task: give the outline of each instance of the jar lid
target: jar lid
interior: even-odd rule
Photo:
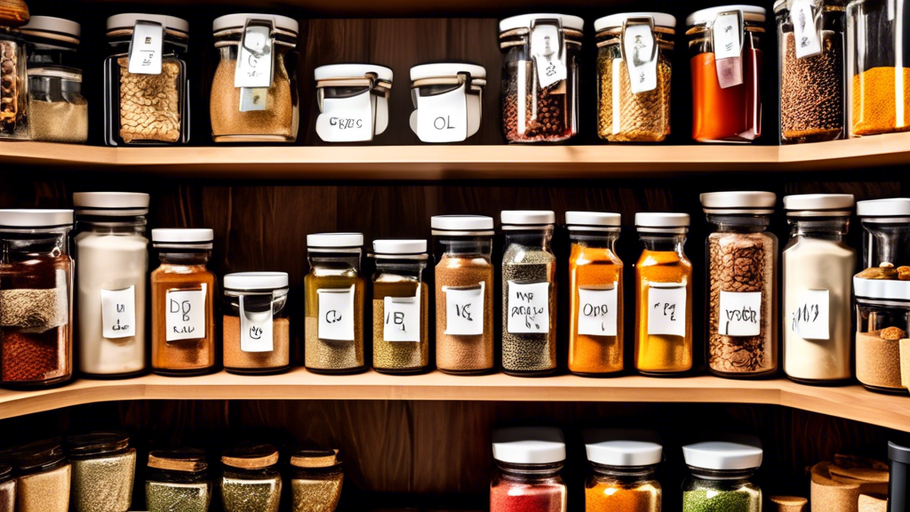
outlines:
[[[774,207],[776,203],[776,194],[769,192],[747,191],[737,191],[733,192],[724,192],[704,193],[700,195],[700,200],[706,213],[735,215],[739,214],[750,215],[769,215],[774,213]]]
[[[689,15],[686,21],[687,26],[694,26],[699,24],[710,23],[714,22],[718,14],[726,12],[737,11],[742,11],[743,15],[745,21],[764,23],[766,19],[767,12],[765,8],[757,6],[756,5],[732,5],[713,7],[700,10]]]
[[[82,82],[82,73],[80,69],[62,66],[46,66],[44,67],[31,67],[27,69],[27,75],[30,77],[36,77],[57,78],[71,82],[80,83]]]
[[[219,32],[223,30],[234,29],[242,29],[248,20],[253,20],[272,21],[274,28],[297,34],[299,33],[299,23],[295,20],[289,17],[279,15],[255,13],[237,13],[218,17],[213,22],[213,32]]]
[[[776,14],[786,9],[792,9],[793,4],[795,0],[777,0],[773,6],[773,10]],[[843,0],[827,0],[828,5],[835,6],[843,6]],[[818,7],[821,0],[806,0],[814,7]]]
[[[54,39],[64,38],[68,40],[75,39],[74,43],[78,45],[81,34],[81,25],[77,22],[61,18],[48,16],[31,16],[28,23],[19,28],[18,31],[24,35],[42,37]]]
[[[871,279],[858,277],[854,276],[853,282],[854,286],[854,293],[857,299],[865,299],[886,301],[893,300],[906,302],[910,300],[910,282],[906,281],[887,279]],[[900,307],[907,307],[903,305]]]
[[[334,64],[317,67],[314,72],[314,77],[316,81],[341,79],[348,78],[362,78],[369,74],[374,74],[382,81],[389,82],[393,81],[393,72],[390,68],[382,66],[370,64],[351,64]]]
[[[632,19],[647,18],[653,19],[655,26],[670,28],[675,28],[677,24],[676,17],[669,14],[657,12],[632,12],[628,13],[623,13],[615,14],[599,18],[594,23],[594,29],[596,33],[611,28],[621,28],[626,20]]]
[[[106,216],[116,216],[147,215],[150,201],[150,194],[142,193],[116,192],[78,192],[73,194],[73,200],[77,215]]]
[[[534,226],[551,225],[555,224],[555,212],[551,211],[537,210],[506,210],[501,212],[501,221],[504,227],[507,226]]]
[[[539,20],[558,19],[561,23],[563,27],[579,31],[584,31],[584,21],[581,17],[570,15],[550,13],[536,13],[510,17],[500,21],[499,26],[500,32],[505,32],[516,29],[530,29],[533,21]]]
[[[802,195],[796,195],[784,196],[783,201],[784,209],[789,216],[849,216],[855,203],[853,194],[804,194]]]
[[[225,289],[241,291],[274,290],[287,288],[289,284],[289,277],[288,273],[282,272],[243,272],[239,273],[233,273],[225,275],[223,280]]]
[[[712,441],[692,444],[683,447],[684,458],[687,465],[697,468],[712,470],[744,470],[755,469],[761,466],[763,452],[761,448],[750,444],[722,441]]]
[[[67,453],[72,456],[88,456],[101,455],[120,451],[126,449],[129,445],[129,436],[123,433],[117,432],[98,432],[80,435],[66,437]]]
[[[659,212],[640,212],[635,214],[635,225],[640,228],[687,228],[690,224],[690,218],[689,214],[683,213]]]
[[[311,234],[307,235],[307,244],[308,248],[361,248],[364,243],[362,233],[322,233],[320,234]]]
[[[566,457],[565,444],[563,434],[559,428],[551,427],[518,427],[498,429],[494,431],[492,437],[493,456],[495,460],[507,463],[518,464],[549,464],[563,462]]]
[[[221,460],[224,465],[240,469],[253,470],[264,469],[273,466],[278,463],[279,457],[278,450],[272,445],[264,444],[252,444],[234,447],[228,450],[223,454]]]
[[[107,31],[122,29],[133,29],[136,23],[140,21],[159,23],[167,30],[182,32],[188,34],[189,30],[189,24],[186,20],[172,16],[140,13],[123,13],[111,16],[107,19],[106,26]]]
[[[23,228],[43,228],[72,226],[73,222],[73,210],[63,209],[0,209],[0,227]]]
[[[661,463],[663,455],[662,445],[652,440],[657,438],[656,434],[650,432],[608,429],[598,429],[584,432],[583,436],[588,460],[593,463],[610,466],[629,467],[651,466]]]
[[[566,213],[566,221],[569,230],[583,230],[587,227],[621,227],[621,214],[617,213],[595,212],[570,211]]]
[[[208,228],[154,228],[151,233],[153,243],[156,247],[163,248],[206,248],[211,249],[214,237],[213,230]]]
[[[306,469],[321,469],[339,466],[341,462],[338,449],[328,450],[322,450],[316,449],[314,450],[298,450],[290,459],[291,466]]]
[[[467,73],[473,78],[486,79],[486,71],[484,67],[475,64],[461,63],[432,63],[414,66],[410,70],[410,77],[411,81],[434,78],[452,77],[456,76],[460,73]]]
[[[373,251],[378,254],[393,255],[420,255],[427,252],[427,244],[426,240],[373,240]]]
[[[907,447],[896,444],[892,441],[889,441],[888,446],[888,456],[890,460],[905,464],[910,464],[910,447]],[[1,470],[0,474],[2,474]]]
[[[910,217],[910,198],[891,198],[887,199],[860,201],[856,203],[858,217]]]
[[[19,446],[12,451],[11,458],[19,474],[39,471],[44,467],[55,464],[63,460],[65,456],[61,439],[57,438],[51,438]]]
[[[206,470],[208,466],[204,451],[196,449],[171,449],[167,450],[156,450],[149,453],[147,466],[150,468],[163,470],[196,473],[202,472]]]
[[[449,231],[490,231],[494,229],[494,219],[486,216],[470,215],[441,215],[431,217],[431,226],[432,230]]]

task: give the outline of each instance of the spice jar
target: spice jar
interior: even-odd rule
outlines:
[[[785,144],[834,140],[844,137],[845,99],[844,53],[845,49],[845,13],[844,0],[776,0],[774,7],[778,30],[779,64],[781,142]]]
[[[690,219],[688,214],[678,213],[638,213],[634,220],[644,249],[636,265],[636,312],[635,367],[642,374],[655,376],[676,375],[691,370],[693,363],[692,320],[692,265],[684,251]]]
[[[586,451],[591,470],[585,486],[585,512],[661,512],[662,488],[655,476],[655,472],[663,457],[662,446],[647,439],[653,435],[643,432],[626,432],[617,430],[585,431]]]
[[[111,432],[75,436],[67,438],[67,453],[72,465],[72,487],[71,502],[73,512],[126,512],[130,509],[136,464],[136,449],[129,447],[129,438],[124,434]]]
[[[146,370],[146,306],[148,263],[148,241],[146,234],[149,195],[142,193],[92,192],[74,194],[77,234],[75,238],[77,290],[78,294],[79,368],[84,375],[96,377],[128,377],[140,374]]]
[[[363,240],[363,235],[358,233],[326,233],[307,235],[309,272],[305,279],[306,300],[305,305],[305,365],[307,369],[316,373],[355,373],[365,370],[363,321],[365,283],[360,269]]]
[[[584,23],[581,17],[558,14],[529,14],[503,19],[499,25],[499,39],[504,58],[502,77],[503,130],[506,140],[511,143],[557,142],[568,140],[577,134],[578,86],[578,55],[582,46]]]
[[[72,273],[73,261],[69,253],[69,236],[73,222],[73,210],[0,210],[0,385],[13,388],[37,388],[61,384],[70,380],[73,374],[72,325]]]
[[[149,512],[172,512],[178,510],[182,512],[208,512],[211,503],[213,486],[207,471],[208,467],[203,451],[190,449],[188,450],[157,450],[149,453],[145,485],[146,497],[146,507]]]
[[[49,439],[21,446],[14,450],[11,455],[18,480],[17,487],[16,512],[65,512],[69,510],[71,478],[71,465],[65,456],[60,439]]]
[[[215,292],[215,275],[206,268],[213,245],[213,231],[209,229],[160,229],[152,229],[153,247],[159,251],[160,266],[151,273],[152,323],[152,370],[156,373],[175,376],[204,374],[214,369],[215,363],[213,296]]]
[[[565,512],[567,508],[567,487],[560,474],[565,460],[565,446],[562,431],[557,428],[547,427],[528,427],[524,428],[507,428],[494,431],[492,438],[493,454],[496,470],[492,479],[490,497],[490,512]]]
[[[29,12],[25,1],[20,2],[7,2],[0,13],[0,139],[13,139],[24,140],[29,138],[28,117],[28,90],[26,57],[27,55],[25,41],[13,30],[29,21]]]
[[[279,454],[276,448],[270,445],[249,445],[228,449],[222,457],[223,474],[220,487],[221,496],[224,512],[245,512],[251,510],[259,512],[277,512],[279,508],[282,484],[281,476],[277,468]]]
[[[105,122],[104,127],[105,143],[110,146],[186,144],[189,139],[189,111],[190,99],[188,73],[185,60],[189,39],[189,24],[185,20],[171,16],[131,13],[112,16],[106,20],[108,52],[104,65]]]
[[[750,5],[731,5],[700,10],[690,15],[687,20],[693,97],[693,139],[699,142],[752,142],[761,136],[762,99],[761,97],[763,56],[762,43],[766,13],[764,8]]]
[[[549,211],[503,211],[501,217],[504,236],[504,251],[502,267],[503,313],[502,357],[503,371],[508,374],[532,376],[553,373],[556,368],[556,258],[551,248],[556,213]]]
[[[754,474],[762,464],[762,448],[749,444],[714,441],[693,444],[683,447],[683,454],[690,473],[683,486],[683,512],[712,512],[721,510],[725,512],[762,512],[762,496],[760,488],[753,480]]]
[[[299,97],[296,74],[298,58],[296,48],[299,29],[298,22],[285,16],[246,13],[226,15],[215,19],[213,23],[214,46],[218,51],[219,59],[211,87],[210,102],[210,115],[214,142],[292,142],[296,141],[299,125]]]
[[[777,195],[769,192],[719,192],[702,194],[700,198],[708,221],[713,228],[706,241],[707,291],[706,324],[708,369],[718,376],[736,378],[764,376],[776,372],[778,364],[777,333],[777,237],[768,230]]]
[[[229,274],[224,277],[223,348],[223,365],[228,372],[240,374],[272,374],[286,371],[290,366],[290,334],[288,314],[286,308],[288,297],[288,274],[283,272],[246,272]]]
[[[478,133],[481,124],[483,91],[486,85],[486,71],[482,66],[459,63],[439,63],[415,66],[410,69],[412,103],[415,109],[410,116],[410,128],[423,142],[434,143],[461,142]]]
[[[424,372],[429,366],[428,287],[423,276],[427,266],[427,244],[425,240],[374,240],[373,245],[376,272],[372,278],[373,295],[373,368],[380,373],[399,374]]]
[[[674,16],[662,13],[624,13],[607,16],[595,21],[594,26],[597,38],[598,136],[602,139],[613,142],[661,142],[669,135],[671,127],[670,116],[672,66],[676,21]]]
[[[4,464],[0,464],[0,512],[15,512],[17,480],[12,477],[12,468]]]
[[[437,263],[435,270],[436,338],[436,366],[442,372],[452,374],[479,374],[491,372],[494,366],[494,338],[493,317],[494,269],[492,262],[492,250],[494,230],[494,221],[490,217],[470,215],[446,215],[431,217],[432,234],[435,240],[435,255]]]
[[[79,48],[81,41],[81,25],[77,22],[62,18],[47,16],[31,16],[26,24],[22,26],[17,30],[26,42],[27,48],[27,60],[29,68],[53,65],[75,68],[80,68]]]
[[[335,64],[318,67],[314,70],[317,103],[320,113],[316,121],[316,131],[322,141],[329,142],[368,142],[385,132],[389,123],[389,96],[394,74],[391,69],[381,66],[369,64]]]
[[[290,460],[291,472],[292,504],[291,511],[296,512],[333,512],[337,507],[341,495],[343,480],[342,462],[338,454],[338,450],[302,450],[295,453]]]
[[[910,449],[905,444],[900,445],[889,440],[888,447],[888,453],[890,462],[888,504],[888,512],[898,512],[906,510],[910,507],[910,476]]]
[[[854,200],[852,195],[815,194],[784,197],[784,204],[791,230],[791,237],[782,254],[784,297],[783,361],[784,370],[788,377],[799,382],[811,384],[823,384],[848,380],[852,377],[851,357],[852,353],[851,312],[852,277],[856,267],[856,251],[845,242]]]
[[[620,235],[621,217],[619,213],[579,212],[567,212],[566,217],[571,245],[569,265],[570,313],[572,323],[569,330],[569,370],[575,374],[596,376],[620,372],[624,369],[623,330],[623,263],[615,253],[615,245]]]

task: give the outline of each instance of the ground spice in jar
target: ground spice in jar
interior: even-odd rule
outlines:
[[[13,134],[26,127],[26,118],[27,106],[23,101],[22,85],[20,75],[25,62],[20,62],[20,46],[18,42],[7,40],[0,40],[0,133],[7,134]]]
[[[533,61],[519,61],[507,63],[511,78],[504,80],[506,85],[503,100],[503,120],[506,139],[511,142],[535,142],[564,140],[572,135],[568,118],[568,101],[564,82],[549,88],[540,88]],[[520,131],[519,119],[522,114],[520,107],[522,100],[524,104],[524,131]],[[519,91],[519,85],[529,83],[527,91],[533,91],[529,95],[523,86]],[[519,80],[520,75],[525,78]]]
[[[320,450],[299,450],[290,460],[292,472],[291,482],[292,492],[292,504],[291,511],[296,512],[334,512],[340,500],[344,476],[337,450]]]
[[[727,88],[721,88],[717,75],[716,57],[714,53],[700,53],[691,58],[690,62],[692,78],[693,102],[693,139],[699,142],[716,142],[720,141],[741,142],[750,142],[761,136],[761,100],[760,96],[763,52],[756,48],[751,48],[747,45],[743,50],[742,62],[743,70],[743,84]]]
[[[149,512],[208,512],[212,497],[212,484],[209,480],[207,471],[208,467],[203,451],[190,449],[188,450],[157,450],[149,453],[147,474],[145,486],[146,508]]]
[[[249,478],[230,478],[226,476],[222,479],[221,492],[224,512],[245,512],[249,511],[266,512],[277,512],[280,504],[281,486],[280,476],[264,477],[260,480],[253,480]]]
[[[736,490],[730,490],[706,488],[689,491],[685,491],[683,495],[683,512],[761,512],[761,492],[747,488]]]
[[[853,76],[852,103],[852,133],[857,136],[906,131],[910,130],[910,115],[904,114],[899,119],[897,115],[899,109],[902,113],[910,113],[910,94],[904,93],[901,99],[905,104],[898,108],[897,102],[900,96],[896,91],[910,91],[910,68],[901,67],[899,72],[895,67],[875,67]]]
[[[72,464],[72,491],[71,504],[74,512],[125,512],[129,510],[132,500],[132,492],[135,472],[136,456],[135,448],[124,453],[81,460],[73,457]]]
[[[685,372],[691,370],[693,362],[693,352],[691,324],[692,278],[692,264],[674,251],[658,251],[644,250],[636,266],[636,274],[638,285],[636,292],[637,298],[636,322],[637,326],[635,358],[635,366],[638,371],[648,374],[661,374]],[[686,327],[684,336],[665,334],[650,334],[649,329],[651,309],[650,298],[651,283],[655,283],[655,288],[664,283],[678,283],[685,289],[686,303]]]
[[[585,489],[585,512],[661,512],[661,490],[650,483],[639,485],[621,486],[616,484],[612,485],[605,482],[598,482],[593,486]]]
[[[584,246],[573,242],[569,262],[570,289],[572,294],[570,305],[572,326],[570,330],[569,368],[573,373],[586,374],[604,374],[622,371],[624,367],[623,332],[622,326],[623,306],[622,263],[611,249]],[[607,286],[614,289],[617,297],[615,314],[616,322],[616,336],[602,336],[579,333],[579,315],[584,314],[580,305],[580,289],[603,289]]]
[[[193,483],[178,483],[146,481],[146,508],[151,512],[208,512],[211,499],[211,485],[205,482]]]
[[[33,443],[19,447],[11,455],[18,475],[16,512],[65,512],[69,511],[71,478],[71,466],[64,455],[61,443],[57,440],[52,439]]]
[[[599,84],[598,125],[598,134],[600,138],[613,142],[659,142],[664,140],[670,132],[670,104],[672,64],[663,52],[659,52],[657,67],[657,87],[653,90],[636,94],[632,92],[628,67],[621,57],[608,50],[601,50],[597,59],[597,68]]]
[[[290,363],[290,321],[286,318],[275,318],[272,324],[273,344],[273,350],[268,352],[244,352],[241,348],[241,322],[238,316],[223,315],[223,333],[224,367],[229,368],[242,368],[247,369],[254,368],[266,369],[287,367]]]
[[[444,255],[436,266],[435,277],[436,309],[436,365],[441,371],[455,373],[468,373],[490,371],[494,366],[493,317],[493,282],[494,267],[490,262],[479,256],[463,257]],[[483,285],[483,316],[479,319],[483,324],[482,335],[463,335],[447,334],[447,296],[446,289],[475,289]]]
[[[429,365],[428,289],[426,283],[402,279],[398,281],[373,282],[373,367],[379,371],[386,370],[400,371],[405,370],[422,371]],[[386,320],[385,303],[385,297],[405,298],[419,297],[420,317],[419,341],[414,342],[404,341],[385,341],[385,331]]]
[[[899,390],[903,388],[902,381],[900,359],[901,355],[900,346],[900,340],[907,338],[907,333],[899,328],[892,327],[867,333],[856,332],[856,377],[862,384],[879,388]]]
[[[29,102],[30,120],[29,124],[30,138],[37,141],[68,143],[85,143],[88,139],[88,104],[83,100],[79,103],[71,103],[67,101],[47,101],[32,100]]]
[[[365,366],[363,341],[364,337],[363,320],[364,288],[364,279],[359,276],[314,276],[310,274],[305,277],[306,303],[305,330],[305,366],[309,369],[328,371],[357,371]],[[354,286],[354,341],[319,339],[319,289],[346,289]]]
[[[556,331],[555,327],[556,285],[556,259],[553,254],[539,247],[526,246],[518,243],[511,243],[503,256],[502,277],[503,303],[502,361],[504,372],[544,372],[556,369]],[[510,301],[512,287],[510,283],[520,284],[549,283],[549,295],[547,299],[548,317],[549,322],[547,326],[538,326],[546,332],[530,333],[511,333],[508,327],[509,319],[515,306],[515,300]]]
[[[0,464],[0,512],[14,512],[15,508],[17,483],[16,479],[11,478],[12,468],[6,465]]]
[[[228,141],[237,136],[252,135],[262,140],[270,136],[279,141],[292,140],[296,137],[299,120],[295,108],[295,93],[292,89],[290,80],[283,56],[279,55],[274,60],[274,76],[271,87],[267,88],[266,108],[264,110],[240,111],[241,97],[241,89],[235,86],[236,59],[230,60],[221,59],[217,67],[211,88],[210,112],[213,136],[217,143],[222,136]]]
[[[168,60],[162,62],[161,73],[157,75],[133,74],[128,71],[129,57],[118,58],[120,73],[120,136],[124,143],[140,141],[177,142],[181,134],[181,123],[180,92],[177,86],[180,82],[181,66],[178,61]]]
[[[785,33],[786,47],[781,68],[781,122],[782,138],[784,142],[810,142],[837,139],[843,133],[844,123],[844,44],[842,35],[831,31],[823,31],[819,33],[821,50],[820,54],[800,59],[796,54],[796,43],[793,31]]]
[[[532,483],[534,484],[506,481],[491,489],[490,504],[490,512],[565,512],[567,499],[565,484]]]

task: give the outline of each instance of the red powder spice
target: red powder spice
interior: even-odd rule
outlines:
[[[693,98],[693,139],[701,142],[724,141],[753,141],[761,135],[761,117],[762,109],[760,93],[760,82],[763,54],[760,50],[746,48],[743,52],[743,84],[723,89],[718,80],[714,53],[701,53],[691,59],[692,88]]]
[[[539,483],[524,483],[501,480],[497,485],[491,488],[490,507],[490,512],[565,512],[567,507],[566,488],[563,484]]]
[[[2,353],[2,367],[0,367],[0,381],[7,382],[38,382],[62,377],[67,374],[68,359],[65,327],[58,327],[43,333],[27,333],[11,332],[0,336],[0,353]]]

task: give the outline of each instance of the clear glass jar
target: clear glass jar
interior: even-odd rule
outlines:
[[[210,92],[210,117],[214,142],[295,142],[299,127],[299,97],[297,79],[298,56],[296,49],[299,27],[298,22],[288,17],[266,14],[245,14],[223,15],[213,21],[214,44],[219,57]],[[238,60],[238,53],[243,53],[246,58]],[[238,62],[243,63],[238,70]]]
[[[570,322],[568,369],[574,374],[596,376],[618,373],[624,370],[623,327],[623,263],[616,254],[615,245],[621,233],[621,216],[617,213],[581,212],[566,212],[571,248],[569,263]]]
[[[9,465],[0,464],[0,512],[14,512],[16,503],[17,479],[12,477],[12,469]]]
[[[309,272],[305,279],[306,302],[305,307],[305,365],[308,370],[317,373],[356,373],[367,369],[364,356],[364,319],[365,281],[361,274],[361,263],[363,235],[358,233],[326,233],[307,235]]]
[[[582,47],[584,20],[579,17],[560,14],[529,14],[503,19],[499,25],[499,39],[504,58],[502,77],[503,133],[508,143],[560,142],[573,138],[578,132],[578,80],[579,75],[578,56]]]
[[[295,453],[290,460],[291,471],[292,505],[291,509],[295,512],[334,512],[340,500],[344,476],[342,469],[342,462],[337,450],[302,450]]]
[[[561,475],[565,458],[565,447],[562,433],[558,428],[544,427],[499,429],[493,433],[493,456],[496,467],[490,486],[490,512],[534,511],[539,512],[567,512],[567,487]]]
[[[850,320],[852,311],[852,279],[856,266],[856,251],[847,244],[846,237],[854,201],[853,195],[833,195],[817,194],[784,197],[784,207],[787,212],[791,238],[782,252],[784,330],[783,328],[783,368],[788,377],[798,382],[810,384],[828,384],[846,381],[852,377],[852,336]]]
[[[488,373],[494,369],[494,331],[493,320],[494,268],[492,261],[494,222],[491,217],[468,215],[432,216],[431,224],[435,247],[434,254],[436,260],[435,277],[436,333],[436,366],[440,371],[450,374],[477,374]]]
[[[49,16],[31,16],[26,24],[17,30],[26,41],[28,49],[28,69],[53,65],[79,69],[82,66],[78,50],[81,42],[81,25],[75,21]]]
[[[252,510],[259,512],[278,512],[280,503],[282,484],[281,476],[277,468],[279,454],[276,448],[270,445],[248,445],[227,450],[221,458],[223,471],[220,488],[221,500],[224,512],[246,512]]]
[[[151,273],[152,346],[151,351],[152,369],[155,373],[178,376],[206,374],[215,369],[214,296],[216,292],[216,276],[205,267],[211,255],[214,234],[211,229],[160,229],[152,229],[153,247],[159,251],[160,266]]]
[[[280,373],[290,368],[290,323],[287,309],[289,277],[285,272],[245,272],[224,275],[223,326],[223,366],[227,372],[239,374],[271,374]]]
[[[692,316],[692,265],[684,251],[690,219],[688,214],[676,213],[638,213],[634,220],[644,249],[635,267],[636,277],[636,310],[635,369],[640,373],[652,376],[674,376],[690,371],[693,367]]]
[[[73,216],[73,210],[0,210],[0,386],[12,388],[36,388],[53,386],[68,382],[73,376],[73,336],[72,329],[73,289],[73,261],[69,253]]]
[[[778,367],[778,346],[777,335],[778,321],[777,272],[778,238],[768,230],[776,202],[776,194],[769,192],[720,192],[701,194],[701,202],[712,230],[706,241],[706,351],[709,371],[721,377],[742,378],[766,376],[775,373]]]
[[[6,21],[0,18],[0,139],[25,140],[29,138],[28,115],[28,102],[27,55],[25,42],[17,34],[10,32],[10,28],[2,24]]]
[[[486,70],[482,66],[462,63],[440,63],[415,66],[410,69],[411,85],[411,98],[415,109],[410,116],[410,127],[422,142],[434,143],[461,142],[475,135],[480,129],[482,116],[483,92],[486,85]]]
[[[203,451],[191,449],[183,450],[156,450],[149,453],[145,484],[146,508],[149,512],[172,512],[176,510],[183,512],[208,512],[212,499],[213,485],[208,472],[208,465]]]
[[[779,67],[781,142],[785,144],[826,141],[840,139],[845,135],[844,123],[845,119],[845,13],[844,0],[777,0],[774,5],[777,28],[779,55]]]
[[[69,512],[72,466],[65,456],[60,439],[48,439],[21,446],[15,449],[11,455],[18,481],[17,486],[17,501],[15,511],[20,512]]]
[[[682,512],[714,512],[720,510],[727,512],[762,512],[762,491],[754,480],[754,474],[761,465],[763,452],[757,439],[753,439],[746,443],[717,441],[697,443],[683,447],[683,454],[690,473],[683,485],[683,501]]]
[[[662,488],[655,475],[658,465],[663,459],[662,445],[648,439],[657,436],[651,433],[608,430],[585,432],[586,453],[591,469],[585,487],[585,512],[660,512],[662,505]]]
[[[75,512],[95,512],[99,511],[126,512],[130,509],[136,465],[136,450],[129,445],[129,437],[121,433],[105,432],[68,437],[66,441],[67,453],[72,465],[72,478],[71,509]]]
[[[502,358],[503,371],[508,374],[527,376],[547,375],[556,371],[557,359],[556,314],[557,310],[556,258],[551,247],[555,221],[555,213],[551,211],[502,211],[502,220],[504,236],[504,250],[502,268],[503,309]]]
[[[110,146],[129,145],[164,145],[187,144],[190,134],[190,99],[188,73],[185,58],[189,41],[189,24],[185,20],[170,16],[131,13],[115,15],[106,20],[108,50],[104,65],[105,122],[104,126],[105,144]],[[136,37],[145,38],[140,41],[133,41]]]
[[[393,71],[386,67],[369,64],[334,64],[319,67],[314,70],[317,103],[320,113],[316,121],[315,131],[323,142],[371,142],[377,136],[385,132],[389,123],[389,100],[393,77]]]
[[[761,136],[763,61],[762,39],[765,32],[766,10],[760,7],[744,5],[734,5],[704,9],[693,13],[687,19],[693,102],[693,139],[699,142],[752,142]],[[714,30],[719,23],[725,30]]]
[[[671,132],[671,108],[672,56],[675,45],[676,17],[662,13],[624,13],[599,18],[594,24],[597,39],[598,137],[611,142],[662,142]]]
[[[149,194],[140,193],[93,192],[73,194],[77,220],[75,242],[79,355],[79,371],[86,376],[105,378],[131,377],[146,371],[146,304],[148,273],[148,241],[146,234]]]

